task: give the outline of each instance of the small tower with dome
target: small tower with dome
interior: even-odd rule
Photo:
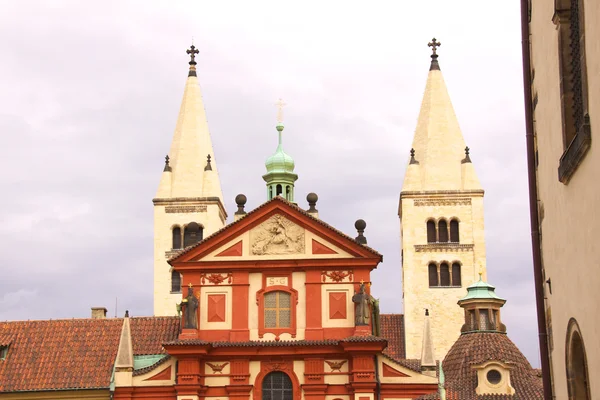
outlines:
[[[283,150],[282,141],[282,133],[284,129],[282,110],[285,103],[280,99],[276,104],[278,107],[278,122],[276,128],[278,132],[278,146],[275,153],[268,158],[265,163],[267,172],[263,177],[266,183],[267,189],[267,199],[270,200],[277,196],[281,196],[290,202],[294,202],[294,183],[298,179],[298,175],[294,173],[295,164],[293,158]]]

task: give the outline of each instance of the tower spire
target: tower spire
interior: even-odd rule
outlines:
[[[437,50],[442,44],[434,37],[428,44],[432,51],[431,62],[412,147],[419,162],[418,172],[421,189],[415,186],[413,181],[407,190],[461,190],[464,182],[468,183],[469,189],[481,189],[472,165],[466,169],[461,167],[462,162],[465,158],[465,151],[466,145],[441,71],[439,67]],[[464,180],[463,173],[468,173],[468,179]]]
[[[294,173],[295,164],[293,158],[283,150],[282,139],[282,133],[284,129],[283,120],[283,107],[286,105],[281,98],[274,104],[278,107],[277,114],[277,122],[276,129],[278,132],[278,145],[274,154],[267,159],[265,164],[267,172],[263,177],[267,186],[267,197],[269,201],[276,196],[281,196],[290,202],[294,202],[294,182],[298,179],[298,175]]]
[[[224,206],[216,159],[214,153],[205,110],[196,72],[196,56],[199,52],[193,44],[185,51],[189,56],[189,69],[178,117],[169,152],[166,159],[156,196],[153,200],[154,206],[154,315],[171,315],[176,313],[176,305],[181,298],[178,272],[172,270],[167,261],[169,254],[193,243],[215,232],[224,226],[227,216]]]

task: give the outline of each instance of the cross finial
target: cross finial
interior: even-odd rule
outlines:
[[[193,284],[190,282],[188,286],[189,288],[193,288]]]
[[[437,38],[433,38],[431,42],[429,42],[427,46],[432,47],[432,59],[433,57],[433,56],[437,56],[437,47],[439,47],[441,46],[441,42],[439,42],[435,39]]]
[[[280,97],[277,102],[274,104],[278,107],[277,116],[277,122],[279,123],[283,123],[283,107],[285,107],[287,105]]]
[[[209,153],[207,156],[207,165],[206,165],[204,170],[207,171],[212,171],[211,160],[211,156]]]
[[[170,163],[169,165],[170,159],[170,158],[167,154],[165,157],[165,165],[163,171],[167,171],[170,172],[171,170]]]
[[[467,147],[465,147],[465,153],[468,157],[470,150],[470,149],[467,145]]]
[[[186,50],[186,53],[190,55],[190,60],[189,64],[191,65],[195,65],[197,64],[195,60],[195,55],[199,53],[199,49],[198,51],[195,46],[192,44],[189,49]]]

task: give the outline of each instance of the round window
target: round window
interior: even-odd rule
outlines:
[[[500,372],[497,370],[493,369],[488,371],[486,376],[489,383],[493,384],[497,384],[500,383],[502,376]]]

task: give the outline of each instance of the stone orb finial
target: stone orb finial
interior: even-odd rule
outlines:
[[[360,233],[360,231],[364,231],[366,227],[366,222],[362,219],[358,219],[355,223],[355,227]]]
[[[235,201],[238,206],[242,206],[242,207],[246,204],[247,200],[247,197],[243,194],[239,194],[235,197]]]

